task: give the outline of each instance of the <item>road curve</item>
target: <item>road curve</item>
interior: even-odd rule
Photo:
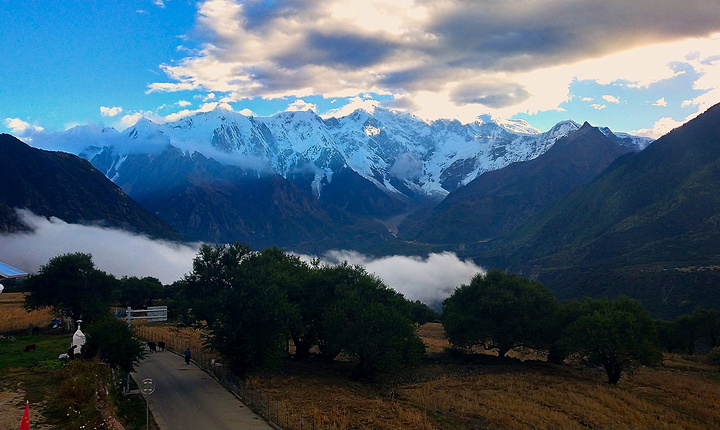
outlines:
[[[237,430],[273,430],[270,426],[256,415],[210,376],[201,370],[193,363],[186,365],[182,357],[168,351],[148,354],[132,375],[139,387],[143,380],[149,378],[153,380],[155,391],[146,397],[149,401],[149,407],[157,424],[161,430],[192,429]]]

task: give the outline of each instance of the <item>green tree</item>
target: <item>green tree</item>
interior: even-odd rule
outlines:
[[[605,370],[610,384],[616,384],[624,371],[630,370],[641,365],[654,365],[662,362],[662,354],[659,349],[655,324],[649,314],[638,301],[623,297],[611,301],[604,299],[586,299],[577,305],[580,310],[580,316],[569,325],[565,333],[565,342],[569,349],[583,355],[591,362],[601,364]]]
[[[552,293],[537,281],[492,269],[485,275],[479,274],[474,277],[469,285],[463,285],[455,290],[443,303],[442,322],[449,340],[453,345],[468,348],[478,345],[488,349],[497,349],[499,357],[504,359],[508,351],[517,346],[536,347],[546,347],[551,341],[552,337],[549,329],[557,304]]]
[[[117,300],[122,307],[130,307],[134,309],[142,309],[153,305],[153,301],[161,298],[163,294],[163,285],[157,278],[151,277],[138,278],[139,277],[124,277],[119,280],[117,284]]]
[[[716,346],[720,343],[720,313],[716,310],[712,309],[700,308],[694,311],[691,317],[700,328],[700,336],[708,341],[711,347]]]
[[[286,351],[288,327],[294,313],[285,293],[287,286],[280,285],[289,278],[273,271],[284,254],[276,249],[254,252],[243,244],[212,246],[203,245],[193,263],[193,272],[184,279],[183,286],[185,299],[193,306],[186,311],[193,322],[206,322],[209,330],[208,344],[221,353],[231,369],[242,376],[254,370],[277,366]]]
[[[410,310],[412,317],[413,322],[419,325],[422,325],[431,322],[436,321],[440,319],[440,314],[421,301],[417,300],[409,303]]]
[[[685,350],[688,354],[693,355],[696,343],[702,337],[703,327],[703,322],[700,314],[696,310],[693,314],[689,314],[678,316],[675,321],[675,329],[677,334],[685,346]]]
[[[378,278],[369,274],[362,267],[342,265],[337,273],[343,273],[344,282],[337,284],[335,288],[335,299],[324,312],[323,329],[327,347],[334,351],[343,350],[358,359],[352,377],[363,378],[371,377],[378,371],[414,366],[418,364],[425,352],[425,346],[417,335],[409,310],[409,304],[403,296],[388,287]]]
[[[683,335],[677,322],[673,322],[662,320],[656,320],[655,323],[656,329],[658,336],[659,345],[668,352],[671,353],[682,351],[686,351],[688,348],[688,340]]]
[[[91,255],[84,253],[69,253],[52,258],[48,263],[40,268],[38,273],[28,276],[23,283],[24,287],[29,293],[25,300],[25,308],[30,309],[36,309],[51,306],[54,313],[59,316],[71,317],[74,322],[81,318],[87,323],[108,313],[112,291],[117,280],[112,276],[95,268]]]
[[[142,342],[135,338],[129,326],[123,320],[119,320],[108,315],[95,321],[92,324],[85,326],[84,331],[87,337],[86,347],[91,356],[98,355],[101,360],[107,363],[113,368],[117,367],[126,372],[131,372],[144,356],[144,346]]]

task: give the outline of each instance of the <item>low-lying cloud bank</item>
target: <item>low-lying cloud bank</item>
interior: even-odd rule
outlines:
[[[174,242],[153,240],[145,236],[117,229],[68,223],[55,217],[48,219],[21,209],[19,213],[25,223],[32,228],[32,232],[9,234],[0,236],[0,260],[29,273],[35,273],[53,257],[64,254],[77,252],[90,253],[97,268],[119,277],[125,276],[156,277],[166,285],[180,279],[192,270],[192,262],[198,251],[199,244],[179,244]]]
[[[364,266],[369,273],[373,273],[384,281],[388,286],[401,293],[410,300],[418,300],[429,305],[440,302],[451,294],[453,290],[463,284],[468,284],[477,273],[485,273],[485,269],[468,260],[461,260],[455,253],[447,252],[430,254],[425,258],[406,256],[391,256],[374,259],[353,251],[330,251],[319,257],[322,262],[329,264],[338,264],[346,261],[351,264]],[[302,256],[308,260],[313,257]]]
[[[52,258],[59,255],[76,252],[90,253],[97,268],[118,277],[127,276],[156,277],[164,284],[171,284],[192,271],[192,262],[197,255],[200,244],[182,244],[166,241],[154,240],[144,236],[117,229],[68,223],[55,217],[48,219],[20,209],[19,214],[23,220],[34,231],[0,235],[0,260],[29,273],[35,273]],[[379,277],[389,286],[412,300],[419,300],[427,304],[437,303],[449,296],[456,287],[469,283],[473,276],[485,270],[468,260],[464,261],[451,252],[431,254],[425,258],[402,256],[393,256],[374,259],[353,251],[335,251],[326,252],[320,259],[323,263],[335,265],[346,261],[350,264],[362,266]],[[304,260],[309,261],[312,256],[301,256]]]

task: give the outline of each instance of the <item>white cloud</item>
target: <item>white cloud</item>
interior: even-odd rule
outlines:
[[[305,111],[310,110],[317,113],[317,106],[314,104],[306,102],[301,99],[297,99],[291,104],[286,108],[286,111],[293,112]]]
[[[67,223],[57,218],[46,219],[23,210],[18,211],[24,222],[33,228],[33,233],[2,234],[0,242],[0,260],[33,274],[52,258],[58,255],[77,252],[90,253],[97,268],[119,277],[127,275],[140,277],[151,276],[159,279],[165,284],[170,284],[192,271],[192,260],[197,254],[200,244],[181,244],[165,241],[152,240],[147,237],[116,229]],[[142,252],[142,258],[138,258],[138,252]]]
[[[100,112],[102,116],[107,117],[112,117],[116,116],[122,112],[123,111],[122,107],[109,107],[101,106],[100,108]]]
[[[604,84],[619,82],[628,86],[643,87],[677,75],[672,62],[696,63],[717,54],[720,42],[712,33],[720,30],[720,10],[703,1],[684,3],[654,0],[573,2],[561,0],[541,0],[534,2],[471,2],[455,0],[432,2],[417,0],[347,2],[339,0],[281,0],[269,6],[264,2],[242,2],[230,0],[207,0],[200,5],[198,18],[201,49],[173,64],[162,65],[169,81],[152,83],[147,91],[178,91],[194,89],[230,94],[233,100],[314,96],[351,97],[368,92],[394,95],[395,101],[425,118],[451,117],[470,120],[481,111],[505,117],[521,112],[553,111],[570,98],[569,87],[573,81],[589,80]],[[706,77],[717,65],[705,64],[702,72]]]
[[[18,118],[5,118],[4,122],[4,126],[11,130],[12,133],[20,135],[24,134],[26,132],[39,132],[44,131],[42,127],[31,124]]]
[[[604,104],[591,104],[591,107],[596,110],[601,110],[606,108],[607,106]]]
[[[188,101],[184,100],[179,100],[181,101],[177,102],[177,105],[181,107],[186,107],[191,105],[192,103]]]
[[[353,251],[334,250],[323,255],[320,260],[328,264],[338,264],[345,261],[354,265],[360,265],[366,268],[368,272],[374,274],[383,280],[388,286],[401,293],[410,300],[419,300],[427,304],[440,302],[451,294],[454,289],[464,284],[468,284],[476,274],[486,271],[469,260],[461,260],[453,253],[447,252],[431,254],[425,258],[405,256],[393,256],[378,258],[372,258]],[[313,257],[302,256],[307,262]]]
[[[380,102],[371,98],[361,97],[363,96],[351,97],[349,102],[339,108],[331,110],[320,116],[326,119],[330,117],[335,117],[340,118],[349,115],[356,110],[361,109],[369,112],[373,112],[375,108],[379,106]]]
[[[668,117],[664,117],[655,122],[653,129],[641,129],[634,132],[640,136],[650,137],[656,139],[678,127],[683,125],[687,121],[678,121],[672,118]]]
[[[653,106],[665,107],[669,105],[668,104],[664,97],[659,99],[653,103]]]
[[[604,100],[609,103],[619,104],[620,102],[619,98],[616,97],[611,95],[604,95],[602,96],[603,100]]]
[[[250,109],[248,108],[244,108],[237,113],[241,113],[239,114],[250,117],[251,116],[257,116],[257,114]]]

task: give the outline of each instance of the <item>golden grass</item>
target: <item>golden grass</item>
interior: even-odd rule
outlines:
[[[396,391],[409,401],[423,407],[457,415],[460,421],[469,426],[479,423],[490,423],[489,427],[509,429],[580,429],[585,428],[616,429],[695,429],[718,428],[720,416],[717,409],[720,384],[711,379],[696,376],[678,375],[671,371],[657,370],[644,371],[616,388],[595,379],[587,379],[570,369],[557,369],[544,365],[540,368],[532,367],[520,369],[493,369],[493,373],[484,373],[466,377],[444,377],[434,381],[400,388]]]
[[[24,293],[2,293],[0,296],[0,332],[13,332],[28,329],[31,323],[34,327],[40,327],[48,325],[51,321],[53,316],[49,308],[42,309],[28,312],[23,308],[24,298]]]
[[[287,430],[300,429],[300,416],[304,427],[331,430],[362,429],[510,429],[697,429],[720,428],[720,385],[716,367],[696,357],[666,355],[666,365],[653,369],[640,369],[636,374],[623,376],[618,386],[608,385],[601,369],[570,365],[558,366],[542,363],[543,355],[520,349],[508,354],[526,362],[463,365],[435,363],[422,366],[415,374],[419,380],[432,380],[403,385],[363,384],[351,381],[333,365],[312,363],[281,374],[270,374],[249,378],[249,384],[259,389],[274,402],[271,413],[283,425],[288,422]],[[151,323],[143,326],[144,333],[155,338],[173,336],[180,347],[202,348],[202,331],[176,328]],[[426,324],[418,330],[430,354],[441,355],[449,345],[440,324]],[[476,351],[491,355],[493,351]]]
[[[284,424],[284,411],[286,407],[290,415],[288,430],[299,428],[301,415],[304,428],[308,428],[312,425],[319,429],[336,430],[359,429],[377,429],[398,430],[407,429],[430,430],[439,428],[437,421],[426,411],[396,400],[367,392],[365,388],[342,378],[327,375],[307,374],[300,375],[255,377],[249,380],[250,384],[262,390],[264,394],[284,405],[281,409],[280,422]]]

